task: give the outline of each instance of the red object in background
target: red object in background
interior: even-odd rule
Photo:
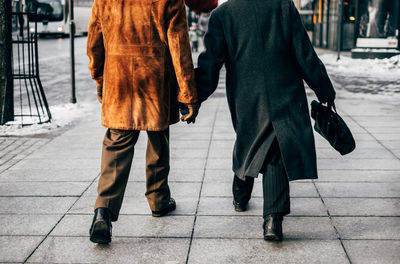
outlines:
[[[205,12],[209,12],[216,8],[218,5],[218,0],[185,0],[186,5],[193,11],[197,13]]]

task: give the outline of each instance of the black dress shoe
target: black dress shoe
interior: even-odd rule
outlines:
[[[263,230],[264,228],[264,240],[271,241],[282,241],[283,234],[282,231],[282,224],[283,216],[278,214],[269,214],[271,215],[267,215],[264,219]]]
[[[90,240],[95,243],[102,244],[107,244],[111,242],[112,230],[111,218],[111,214],[109,210],[106,208],[96,208],[93,220],[92,225],[89,231],[90,235]]]
[[[155,217],[160,217],[164,216],[169,213],[175,210],[176,208],[176,203],[174,199],[172,198],[170,198],[170,200],[166,208],[163,209],[158,211],[152,211],[152,216]]]
[[[247,210],[247,207],[248,203],[243,204],[239,203],[234,200],[233,199],[234,210],[238,212],[243,212]]]

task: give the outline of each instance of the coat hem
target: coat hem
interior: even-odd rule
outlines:
[[[105,122],[102,122],[102,126],[103,126],[110,129],[129,130],[133,130],[152,131],[162,131],[166,130],[169,126],[175,124],[179,122],[179,118],[178,120],[171,121],[170,123],[164,126],[160,127],[139,126],[134,126],[114,125],[110,125]]]

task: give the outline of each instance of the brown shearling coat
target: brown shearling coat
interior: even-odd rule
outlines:
[[[106,127],[116,129],[158,131],[165,130],[169,125],[179,121],[179,114],[178,101],[182,103],[192,103],[197,102],[197,95],[188,32],[184,0],[95,0],[93,7],[89,24],[87,47],[87,52],[91,74],[97,85],[102,91],[102,124]]]

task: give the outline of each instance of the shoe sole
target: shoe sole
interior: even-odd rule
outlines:
[[[234,210],[237,212],[245,212],[247,209],[247,203],[245,206],[237,207],[234,201],[233,202]]]
[[[100,244],[107,244],[111,242],[111,237],[110,233],[109,228],[105,222],[104,221],[100,221],[96,223],[95,223],[90,235],[90,241]]]
[[[269,241],[282,241],[282,237],[281,237],[274,235],[265,235],[264,238],[264,240]]]
[[[176,205],[172,206],[172,207],[165,210],[166,211],[156,212],[152,212],[152,216],[155,217],[160,217],[164,216],[168,214],[176,209]]]
[[[236,208],[235,206],[234,210],[237,212],[245,212],[246,210],[246,208]]]

